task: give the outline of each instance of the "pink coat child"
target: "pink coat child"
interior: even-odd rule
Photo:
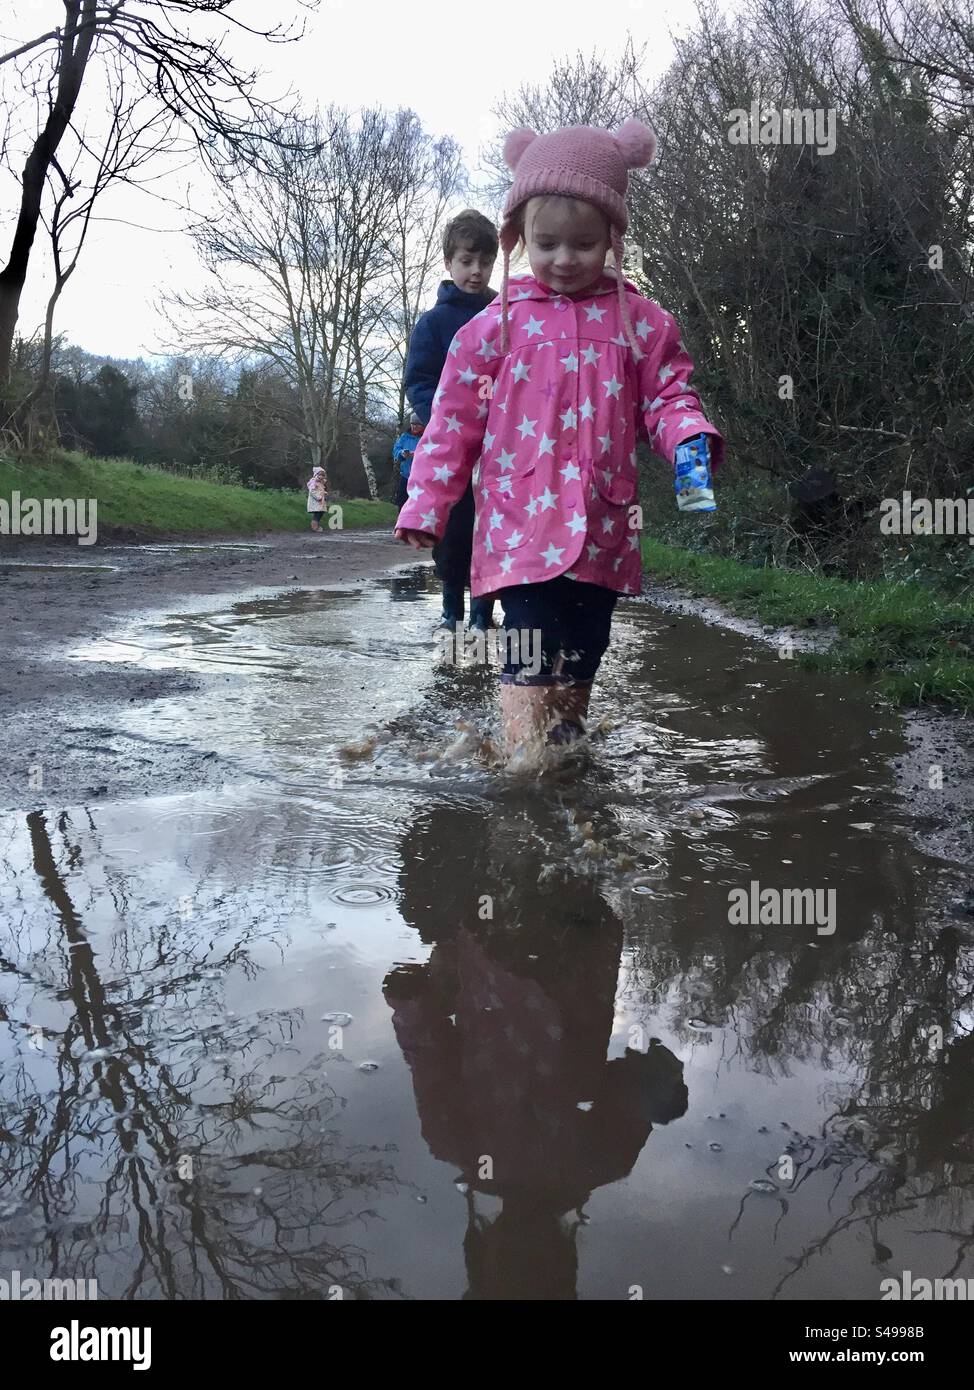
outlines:
[[[679,443],[703,432],[709,435],[714,470],[723,462],[723,438],[707,420],[689,380],[694,367],[673,319],[626,280],[624,288],[629,316],[643,354],[637,363],[625,334],[614,277],[606,273],[585,299],[565,299],[529,275],[510,279],[509,352],[499,352],[500,305],[495,302],[456,333],[434,402],[434,410],[412,468],[408,498],[396,525],[442,535],[450,509],[463,494],[472,471],[477,502],[470,590],[477,596],[516,584],[549,580],[561,574],[631,595],[641,592],[640,535],[633,506],[637,499],[636,433],[644,427],[655,451],[672,463]]]

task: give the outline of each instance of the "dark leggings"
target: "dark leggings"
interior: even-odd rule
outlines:
[[[562,575],[552,580],[509,587],[499,591],[505,619],[505,628],[523,633],[515,651],[508,644],[508,657],[503,668],[502,681],[531,685],[572,685],[591,684],[609,643],[612,615],[619,594],[600,585],[569,579]],[[539,674],[522,675],[525,652],[532,652],[535,646],[528,634],[540,632],[541,658]]]

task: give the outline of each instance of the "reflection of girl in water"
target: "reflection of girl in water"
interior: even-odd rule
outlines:
[[[590,880],[574,878],[548,892],[538,882],[544,845],[525,843],[525,826],[506,829],[478,812],[451,807],[430,809],[407,833],[402,850],[402,912],[434,947],[428,963],[394,968],[384,983],[398,1041],[410,1068],[424,1138],[435,1158],[455,1164],[468,1188],[470,1223],[465,1243],[471,1298],[573,1298],[575,1283],[574,1235],[561,1218],[583,1206],[594,1189],[628,1175],[655,1123],[665,1123],[685,1112],[687,1099],[680,1061],[659,1044],[607,1060],[623,934],[621,925]],[[491,1222],[476,1215],[472,1196],[476,1191],[503,1199],[503,1211]]]

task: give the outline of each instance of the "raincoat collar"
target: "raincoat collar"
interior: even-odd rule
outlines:
[[[512,306],[522,300],[539,300],[572,302],[528,273],[511,277],[509,281],[509,302]],[[599,281],[586,293],[585,298],[617,293],[617,283],[614,273],[605,271]],[[624,279],[623,283],[625,290],[636,294],[641,293],[634,284]]]

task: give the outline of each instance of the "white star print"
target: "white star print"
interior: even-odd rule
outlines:
[[[515,453],[502,449],[498,456],[498,460],[502,473],[513,469]]]
[[[649,333],[656,330],[651,327],[646,319],[641,319],[635,326],[635,330],[640,340],[645,341]]]
[[[618,336],[610,340],[614,344],[624,348],[631,346],[624,334],[620,332]]]
[[[450,355],[454,356],[454,357],[458,355],[460,348],[460,343],[455,336],[451,343],[449,350]]]
[[[513,481],[510,477],[504,477],[498,480],[498,491],[506,495],[512,495]]]
[[[612,532],[616,521],[610,517],[606,516],[602,518],[602,524],[603,534],[607,534]]]
[[[468,365],[464,370],[457,373],[458,381],[462,382],[467,385],[475,383],[478,378]]]
[[[516,362],[513,368],[513,377],[515,382],[522,380],[531,380],[529,375],[531,365],[523,362]]]
[[[546,560],[546,568],[554,565],[560,563],[561,557],[564,552],[565,547],[558,548],[551,542],[545,551],[539,552],[540,556]]]
[[[671,377],[675,375],[674,371],[668,364],[664,364],[659,373],[659,379],[663,384]]]
[[[561,414],[560,417],[564,429],[574,429],[577,425],[577,415],[573,408],[569,407],[566,411]]]
[[[461,427],[460,422],[455,414],[451,414],[446,420],[447,426],[447,432],[461,432]]]
[[[577,464],[569,462],[563,469],[559,470],[560,474],[566,483],[572,480],[580,480],[581,476]]]
[[[596,544],[590,543],[586,548],[587,558],[591,561],[595,560],[600,555],[600,549]]]
[[[484,438],[483,452],[486,453],[492,448],[495,441],[496,436],[488,431],[485,431]]]
[[[422,528],[435,532],[437,517],[435,509],[431,509],[420,517]]]
[[[585,518],[576,509],[571,519],[565,523],[571,530],[573,536],[586,530],[586,522]]]
[[[614,374],[612,378],[602,383],[607,393],[607,398],[617,398],[621,389],[622,383],[618,381]]]
[[[522,301],[531,298],[531,290],[525,287],[520,289],[517,294],[513,297],[515,301]]]
[[[520,432],[522,440],[528,435],[534,436],[537,420],[529,420],[525,413],[521,423],[515,428]]]
[[[524,535],[516,530],[514,530],[506,540],[507,547],[515,547],[521,544]]]
[[[590,398],[588,396],[585,401],[581,404],[579,412],[580,417],[584,420],[590,420],[594,418],[594,409]]]
[[[700,423],[699,417],[693,416],[685,416],[679,423],[679,427],[682,428],[686,426]]]
[[[611,484],[613,473],[611,469],[607,469],[603,470],[600,470],[607,487]]]
[[[554,445],[554,440],[548,438],[544,432],[539,443],[538,452],[540,458],[546,454],[553,455]]]
[[[439,443],[427,439],[422,445],[424,452],[429,453],[440,447]]]
[[[602,447],[602,456],[608,452],[611,445],[611,437],[608,433],[602,436],[598,436],[598,439]]]
[[[477,419],[483,419],[487,417],[488,413],[488,405],[483,401],[478,407],[477,414]]]
[[[489,361],[498,355],[494,348],[493,344],[488,342],[484,337],[480,341],[481,345],[476,355]]]
[[[499,529],[503,523],[503,517],[495,508],[490,517],[490,530]]]
[[[505,575],[509,573],[514,561],[514,557],[509,553],[504,555],[500,563],[501,572],[505,574]]]
[[[659,395],[657,395],[652,402],[649,403],[648,410],[655,410],[661,407],[665,403],[663,398]]]
[[[633,531],[628,538],[628,543],[631,549],[636,551],[639,547],[640,540],[638,532]]]
[[[526,331],[528,336],[541,336],[544,326],[544,321],[539,320],[532,315],[526,326]]]
[[[531,517],[536,516],[538,503],[538,499],[532,496],[524,508]]]
[[[425,494],[425,490],[417,485],[413,485],[407,489],[407,494],[410,500],[414,501]]]
[[[454,474],[455,470],[451,469],[445,464],[433,469],[434,480],[447,483],[449,478]]]
[[[487,534],[484,541],[484,546],[487,553],[492,555],[494,551],[493,543],[490,534]]]
[[[594,303],[586,308],[586,321],[591,321],[595,320],[601,324],[607,310],[599,307]]]
[[[655,433],[656,436],[660,436],[666,426],[666,422],[661,418],[656,428]]]
[[[543,511],[554,509],[554,504],[559,494],[552,494],[548,488],[546,487],[543,493],[539,496],[538,500]]]
[[[602,354],[597,351],[591,344],[582,350],[582,357],[587,365],[595,365],[599,361]]]
[[[567,356],[560,359],[561,364],[566,368],[566,371],[578,371],[578,359],[573,351]]]

